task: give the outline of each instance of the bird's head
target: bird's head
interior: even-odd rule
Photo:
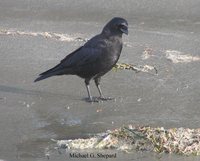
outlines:
[[[127,36],[128,34],[128,23],[125,19],[118,17],[116,17],[114,18],[107,23],[103,29],[103,31],[102,32],[108,35],[122,35],[124,32]]]

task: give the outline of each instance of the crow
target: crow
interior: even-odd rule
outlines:
[[[59,64],[52,68],[40,74],[38,78],[33,82],[36,82],[53,76],[66,75],[76,75],[84,79],[88,95],[88,102],[95,102],[99,100],[109,100],[112,98],[105,98],[102,93],[100,86],[101,77],[113,68],[117,62],[120,56],[122,49],[123,45],[122,40],[122,33],[128,35],[128,22],[123,18],[115,17],[109,21],[104,27],[101,33],[95,36],[89,40],[82,46],[77,49],[70,54],[65,57]],[[90,89],[89,85],[91,80],[94,80],[96,86],[101,97],[94,99],[91,95]]]

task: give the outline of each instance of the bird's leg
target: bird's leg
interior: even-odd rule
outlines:
[[[97,86],[98,91],[100,95],[99,99],[100,98],[102,100],[109,100],[113,99],[109,97],[107,98],[105,98],[102,93],[102,91],[100,87],[100,82],[101,78],[99,77],[100,78],[96,78],[94,79],[95,83],[96,87]]]
[[[92,102],[92,98],[89,85],[90,80],[89,79],[85,79],[85,83],[88,95],[89,102]]]
[[[104,97],[103,96],[100,86],[100,82],[101,78],[96,78],[94,79],[95,83],[96,87],[97,86],[98,91],[100,95],[100,98]]]
[[[89,83],[91,79],[85,79],[85,83],[88,95],[88,102],[99,102],[99,100],[98,99],[94,99],[91,95],[89,84]]]

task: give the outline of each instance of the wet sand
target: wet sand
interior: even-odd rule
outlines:
[[[0,34],[0,114],[0,160],[38,160],[42,161],[47,160],[45,154],[46,148],[52,145],[51,139],[70,139],[84,137],[128,124],[162,126],[166,128],[177,127],[199,128],[200,119],[199,115],[200,89],[199,61],[192,58],[199,58],[200,40],[199,2],[194,0],[182,0],[176,2],[172,0],[150,1],[145,0],[141,1],[111,1],[107,2],[87,0],[83,2],[79,1],[38,1],[8,0],[4,2],[0,0],[0,30],[11,30],[18,34]],[[83,41],[64,41],[40,35],[20,34],[18,32],[31,33],[43,33],[47,32],[67,35],[73,37],[87,39],[100,32],[105,23],[114,16],[123,16],[129,21],[129,35],[124,37],[125,45],[119,62],[129,63],[139,65],[152,65],[158,69],[158,76],[142,73],[135,73],[131,71],[112,71],[102,78],[102,87],[105,95],[115,97],[114,101],[90,104],[84,101],[87,95],[83,80],[75,76],[54,77],[38,83],[32,83],[38,74],[57,64],[61,59],[84,43]],[[160,155],[153,153],[139,153],[127,154],[115,151],[117,155],[116,161],[125,160],[172,160],[176,161],[183,160],[199,160],[199,157],[186,157],[166,154]],[[81,160],[69,157],[69,153],[53,151],[49,160]],[[183,55],[188,56],[193,59],[176,63],[172,60]],[[93,83],[91,89],[94,96],[99,95]],[[169,52],[173,55],[169,59]]]

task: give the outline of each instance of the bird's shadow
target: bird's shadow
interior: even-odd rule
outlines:
[[[73,96],[69,95],[54,93],[49,92],[34,90],[24,89],[19,87],[9,86],[4,85],[0,85],[0,92],[12,93],[16,94],[29,95],[43,97],[71,97]],[[115,100],[115,98],[105,99],[105,100],[99,97],[94,97],[93,96],[92,101],[87,97],[85,97],[81,99],[73,99],[78,101],[79,100],[89,103],[102,103],[106,101],[110,101]],[[1,96],[0,99],[3,99]]]
[[[51,97],[55,96],[53,97],[57,96],[61,97],[65,97],[67,96],[63,94],[59,94],[47,92],[35,90],[24,89],[19,87],[9,86],[4,85],[0,85],[0,92],[14,93],[17,94],[29,95],[40,96],[53,96]]]

